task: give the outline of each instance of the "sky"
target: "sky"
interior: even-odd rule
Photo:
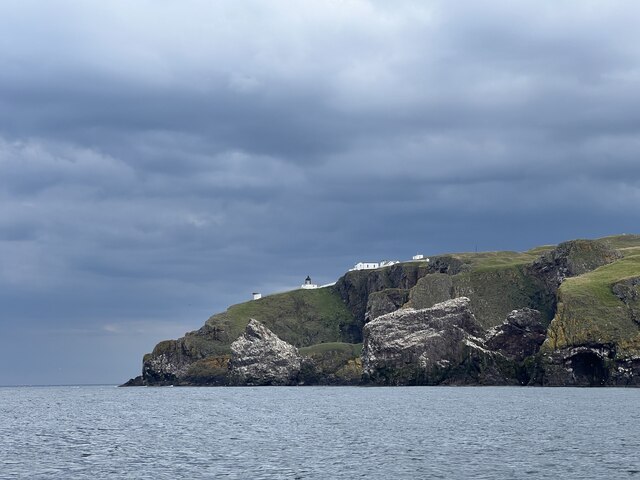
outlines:
[[[46,1],[0,1],[0,384],[120,383],[140,373],[142,358],[159,341],[199,328],[209,316],[251,296],[295,288],[310,274],[315,284],[333,282],[356,262],[475,250],[520,250],[570,239],[640,231],[640,3],[633,1],[502,1],[228,0]]]

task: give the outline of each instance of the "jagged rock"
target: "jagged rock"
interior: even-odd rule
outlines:
[[[546,329],[542,322],[543,318],[541,313],[537,310],[526,308],[513,310],[502,324],[489,330],[486,339],[486,347],[500,353],[510,360],[522,361],[527,357],[536,354],[539,350],[546,337]]]
[[[498,365],[505,358],[486,349],[482,338],[483,330],[470,310],[468,297],[462,297],[437,304],[431,308],[418,310],[404,309],[374,319],[364,326],[363,369],[363,381],[373,383],[398,385],[456,383],[498,384],[515,383],[515,379],[505,378]]]
[[[251,319],[244,332],[231,346],[232,357],[229,363],[229,376],[231,383],[246,385],[290,385],[298,383],[298,378],[302,365],[302,358],[297,348],[282,340],[267,328],[255,319]]]

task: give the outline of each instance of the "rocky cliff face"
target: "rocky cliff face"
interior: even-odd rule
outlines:
[[[409,289],[391,288],[369,294],[368,299],[367,306],[365,314],[364,321],[366,323],[380,316],[397,310],[406,304],[409,299]]]
[[[604,242],[593,240],[573,240],[559,244],[556,248],[543,255],[529,266],[528,270],[531,275],[543,279],[551,292],[555,293],[563,281],[567,278],[583,274],[591,271],[620,259],[622,255]]]
[[[574,386],[640,385],[640,326],[637,321],[640,310],[638,273],[640,269],[640,255],[632,254],[576,277],[564,279],[557,292],[558,303],[555,316],[547,331],[547,335],[538,359],[537,383],[544,385],[563,386]]]
[[[272,332],[258,321],[251,319],[248,324],[243,335],[231,344],[232,357],[229,366],[229,379],[231,384],[248,385],[294,385],[298,383],[298,379],[302,366],[302,358],[298,351],[298,349],[280,339]]]
[[[184,338],[177,340],[170,340],[159,343],[151,354],[145,355],[143,362],[143,367],[142,376],[145,384],[152,384],[163,385],[180,383],[183,378],[187,375],[191,364],[205,357],[199,352],[190,348],[189,342]]]
[[[590,346],[580,346],[560,349],[543,353],[540,358],[540,365],[541,371],[535,383],[546,386],[640,386],[640,355],[621,355],[614,344],[599,344],[595,342]]]
[[[500,353],[509,359],[521,362],[538,352],[546,337],[546,328],[543,324],[543,319],[541,313],[535,309],[525,308],[512,311],[502,324],[489,330],[486,337],[486,348]]]
[[[403,309],[374,319],[364,327],[363,366],[363,378],[365,382],[390,385],[429,385],[459,383],[500,384],[509,383],[501,371],[495,354],[485,348],[482,328],[469,308],[470,299],[462,297],[437,304],[431,308],[419,310]]]
[[[336,282],[334,289],[340,296],[347,307],[353,314],[357,322],[354,338],[358,342],[362,341],[362,331],[369,302],[369,298],[371,294],[385,290],[392,289],[408,290],[414,286],[420,278],[429,272],[429,266],[426,262],[417,263],[397,264],[392,266],[374,270],[351,271],[347,273]],[[391,299],[392,304],[396,301]]]
[[[636,324],[640,326],[640,276],[637,276],[618,281],[612,285],[612,291],[617,298],[624,304],[628,312],[629,318]]]
[[[512,311],[502,324],[485,332],[470,310],[470,300],[464,296],[456,299],[446,301],[427,309],[405,309],[379,317],[366,325],[363,352],[364,381],[372,383],[400,385],[473,384],[529,384],[534,358],[546,336],[540,312],[528,308]]]
[[[380,269],[348,272],[332,287],[314,290],[296,290],[233,306],[224,312],[214,315],[200,329],[175,340],[161,342],[144,358],[142,376],[130,381],[129,385],[326,384],[459,384],[610,385],[640,385],[640,236],[625,235],[596,241],[577,240],[521,252],[489,252],[440,255],[428,262],[408,262]]]

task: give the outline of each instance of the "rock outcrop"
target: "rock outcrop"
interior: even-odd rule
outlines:
[[[500,353],[510,360],[514,360],[520,362],[531,356],[536,354],[539,350],[546,337],[546,328],[543,324],[543,318],[540,312],[536,310],[528,308],[523,308],[511,312],[502,324],[489,330],[485,343],[487,348]]]
[[[623,356],[619,355],[615,345],[607,344],[594,344],[590,346],[581,346],[546,352],[540,356],[540,363],[541,371],[535,383],[545,386],[640,386],[640,355]]]
[[[418,310],[404,309],[379,317],[364,326],[363,367],[363,379],[366,383],[399,385],[471,384],[496,384],[515,383],[514,379],[506,378],[500,367],[503,357],[485,349],[482,329],[469,308],[470,299],[461,297],[438,304],[431,308]]]
[[[380,316],[397,310],[407,303],[409,296],[409,290],[393,288],[371,293],[368,299],[364,322],[366,323]]]
[[[576,277],[566,279],[558,289],[556,313],[547,331],[547,335],[539,356],[536,383],[553,386],[599,386],[640,385],[640,326],[637,319],[640,312],[638,271],[640,273],[640,254],[630,254],[621,259]]]
[[[251,319],[248,324],[243,335],[231,344],[232,357],[229,363],[229,379],[232,384],[249,385],[293,385],[298,383],[303,360],[297,348],[282,340],[257,320]]]
[[[609,264],[621,258],[621,254],[603,242],[595,240],[572,240],[560,244],[533,262],[529,268],[529,273],[544,280],[551,292],[555,293],[560,285],[565,279],[586,273],[604,265]]]
[[[374,293],[389,289],[397,289],[408,290],[417,284],[418,279],[429,273],[429,263],[423,262],[419,264],[412,263],[400,264],[373,270],[349,271],[337,281],[333,289],[342,299],[344,303],[352,313],[356,321],[351,335],[352,341],[358,343],[362,341],[362,328],[364,324],[370,295]]]
[[[146,384],[167,385],[180,383],[182,377],[186,376],[190,366],[203,356],[189,349],[188,344],[184,338],[177,340],[170,340],[159,343],[151,354],[145,355],[143,362],[143,367],[142,376]]]
[[[612,292],[625,306],[632,321],[639,325],[640,325],[640,277],[631,277],[612,284]]]

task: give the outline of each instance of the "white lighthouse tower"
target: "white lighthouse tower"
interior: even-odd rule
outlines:
[[[317,284],[313,284],[311,279],[310,276],[307,276],[304,282],[301,286],[300,288],[305,289],[317,289],[318,287],[318,285]]]

